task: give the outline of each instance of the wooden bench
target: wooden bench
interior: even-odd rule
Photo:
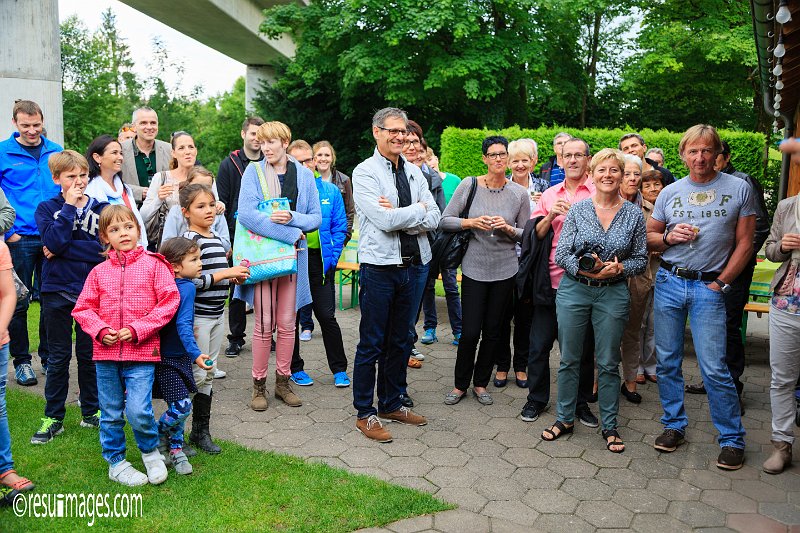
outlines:
[[[338,276],[339,292],[339,310],[345,310],[358,306],[358,292],[360,265],[358,262],[339,261],[336,268]],[[350,285],[350,305],[346,307],[344,305],[344,285]]]
[[[742,345],[747,345],[747,318],[750,313],[754,313],[760,318],[765,313],[769,313],[769,308],[770,304],[769,301],[763,302],[757,301],[757,298],[764,295],[760,294],[755,295],[751,294],[754,298],[754,299],[748,302],[744,307],[744,312],[742,315]]]
[[[338,261],[336,269],[338,277],[339,291],[339,310],[345,310],[358,306],[359,275],[360,269],[360,263],[356,262]],[[344,285],[350,285],[350,301],[348,306],[344,306]],[[456,277],[457,283],[462,283],[462,274],[459,272]],[[437,280],[442,280],[441,273]]]

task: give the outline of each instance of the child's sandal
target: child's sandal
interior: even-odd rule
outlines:
[[[556,419],[556,422],[549,428],[544,430],[541,436],[542,440],[549,441],[547,442],[556,440],[565,434],[569,434],[573,433],[574,429],[574,424],[568,427],[560,421]],[[555,429],[559,430],[559,434],[552,430]]]
[[[12,474],[18,474],[14,469],[7,471],[0,475],[0,484],[1,484],[14,490],[21,492],[29,491],[34,489],[35,485],[28,479],[20,476],[20,479],[13,483],[9,483],[3,480],[7,477]]]
[[[609,430],[602,430],[602,435],[606,442],[607,449],[613,453],[623,453],[625,449],[625,445],[616,429]],[[612,449],[612,446],[620,446],[623,448],[616,450]],[[608,438],[613,438],[614,440],[609,441]]]

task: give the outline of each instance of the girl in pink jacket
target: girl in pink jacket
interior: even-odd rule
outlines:
[[[100,412],[100,439],[103,457],[109,464],[109,478],[127,486],[162,483],[168,476],[162,455],[158,451],[158,431],[152,408],[152,392],[155,364],[160,361],[158,331],[169,322],[177,310],[180,298],[171,267],[162,256],[148,252],[138,244],[139,226],[133,212],[123,204],[106,207],[99,219],[100,240],[109,245],[106,260],[91,271],[73,311],[73,317],[93,340],[93,359],[96,363]],[[126,458],[123,409],[131,426],[148,475],[136,469]]]

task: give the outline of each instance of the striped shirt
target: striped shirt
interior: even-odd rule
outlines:
[[[195,312],[196,316],[216,318],[224,313],[224,305],[229,293],[229,280],[225,279],[214,283],[212,274],[228,268],[226,253],[221,241],[215,234],[208,238],[193,231],[187,231],[181,235],[196,242],[200,249],[200,256],[202,263],[202,271],[200,277],[192,281],[197,289],[195,301]]]

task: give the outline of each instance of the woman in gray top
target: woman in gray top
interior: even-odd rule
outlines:
[[[462,334],[457,353],[454,389],[445,397],[445,404],[452,405],[458,403],[465,395],[471,381],[475,396],[482,405],[489,405],[494,402],[486,390],[493,366],[493,353],[499,350],[502,343],[509,344],[509,338],[501,339],[503,318],[510,302],[518,265],[515,246],[521,239],[524,226],[530,217],[530,208],[527,189],[505,178],[508,154],[508,142],[504,137],[492,136],[485,139],[482,146],[483,160],[488,167],[486,175],[465,178],[455,191],[443,214],[440,229],[448,231],[472,230],[472,238],[462,263]],[[472,184],[477,179],[477,189],[466,219],[459,216],[466,204]]]

